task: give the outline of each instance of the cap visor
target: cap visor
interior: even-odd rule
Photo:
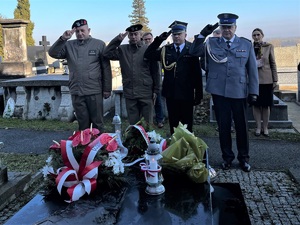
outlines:
[[[179,31],[172,31],[172,34],[179,34],[184,32],[186,31],[181,30]]]
[[[235,23],[227,24],[223,24],[219,23],[219,26],[232,26],[237,25]]]

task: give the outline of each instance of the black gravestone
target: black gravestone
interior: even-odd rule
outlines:
[[[117,225],[131,224],[132,225],[150,225],[157,224],[170,225],[189,224],[222,225],[251,225],[250,219],[248,213],[239,184],[235,183],[216,183],[212,185],[214,192],[210,194],[210,188],[207,183],[201,184],[197,184],[192,182],[183,176],[165,173],[165,179],[163,183],[166,189],[165,193],[156,196],[152,196],[145,193],[146,185],[139,177],[140,182],[136,182],[127,192],[119,215]]]
[[[247,210],[239,184],[235,183],[216,183],[212,185],[214,192],[210,193],[210,187],[207,183],[201,184],[196,184],[187,179],[187,177],[176,174],[169,175],[165,172],[164,177],[165,194],[153,196],[145,193],[146,185],[143,172],[137,169],[129,177],[130,187],[122,189],[122,191],[111,192],[104,195],[99,193],[95,193],[90,196],[85,196],[78,201],[69,204],[64,202],[59,195],[46,198],[40,195],[38,195],[9,220],[4,225],[9,225],[16,224],[20,225],[24,224],[28,225],[35,224],[43,225],[50,224],[63,225],[68,224],[77,225],[86,224],[90,225],[94,224],[141,225],[139,224],[148,225],[159,224],[168,225],[191,224],[220,225],[251,225]]]

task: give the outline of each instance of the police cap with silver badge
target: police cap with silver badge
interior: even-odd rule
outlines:
[[[74,27],[78,28],[76,27],[80,27],[86,25],[87,25],[87,20],[83,19],[78,19],[80,20],[77,20],[73,23],[72,28],[73,29]]]
[[[134,24],[136,25],[132,25],[127,28],[126,27],[126,31],[131,32],[135,32],[141,30],[142,30],[143,26],[140,24]]]
[[[175,20],[169,27],[170,28],[171,28],[172,35],[173,34],[178,34],[184,32],[186,32],[188,23]]]
[[[221,26],[232,26],[236,24],[236,21],[239,17],[237,15],[230,13],[221,13],[223,14],[219,14],[218,17],[220,19],[219,24]]]

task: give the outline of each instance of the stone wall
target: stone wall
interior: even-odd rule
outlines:
[[[300,61],[300,44],[298,44],[294,46],[282,47],[275,47],[274,50],[278,74],[278,79],[279,89],[282,90],[293,90],[293,91],[298,89],[298,88],[297,66]]]
[[[274,50],[276,63],[278,68],[284,68],[289,67],[296,68],[296,67],[300,61],[300,44],[295,45],[297,46],[281,47],[275,47]]]

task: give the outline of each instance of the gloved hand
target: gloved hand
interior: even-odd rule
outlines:
[[[204,36],[205,37],[211,34],[219,25],[218,23],[217,23],[213,25],[209,24],[204,27],[201,31],[200,34]]]
[[[168,38],[171,33],[171,29],[169,32],[162,32],[164,33],[160,34],[159,39],[164,41],[165,40]]]
[[[257,101],[257,95],[251,94],[250,95],[249,93],[248,98],[247,100],[249,105],[251,105],[255,102]]]
[[[157,94],[155,93],[154,92],[152,97],[153,101],[154,106],[155,105],[157,97]]]

